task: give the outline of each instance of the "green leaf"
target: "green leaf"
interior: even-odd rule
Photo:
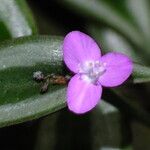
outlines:
[[[121,86],[116,88],[112,88],[111,91],[113,91],[119,98],[120,99],[116,100],[118,102],[115,102],[117,105],[119,107],[125,112],[127,113],[128,117],[133,117],[141,122],[143,122],[147,125],[150,126],[150,114],[146,108],[145,108],[143,103],[146,102],[148,94],[142,89],[135,85],[131,84],[125,84]],[[144,102],[142,101],[145,100]],[[110,101],[109,99],[108,101]],[[112,103],[114,103],[113,101]]]
[[[78,116],[69,112],[69,111],[65,109],[52,115],[50,115],[44,118],[40,121],[35,148],[35,150],[42,150],[59,149],[63,150],[68,149],[74,149],[75,146],[78,149],[83,149],[98,150],[123,150],[123,148],[121,147],[128,145],[130,141],[131,142],[129,137],[131,130],[129,130],[128,126],[128,122],[117,108],[110,104],[102,100],[99,105],[91,111],[90,112],[83,115],[78,115]],[[76,138],[76,142],[74,142],[75,137]]]
[[[103,50],[105,53],[113,51],[115,51],[123,53],[131,57],[135,63],[136,62],[143,63],[143,61],[138,54],[134,48],[129,44],[127,40],[120,35],[114,31],[110,29],[105,28],[101,28],[101,31],[98,27],[91,25],[89,25],[88,28],[88,30],[90,33],[97,41],[102,48],[102,52]],[[137,83],[150,82],[150,68],[145,66],[134,63],[134,68],[132,76],[133,76],[133,83]]]
[[[3,33],[1,34],[0,35],[0,40],[3,40],[9,38],[14,38],[18,37],[31,35],[37,33],[37,31],[35,23],[33,19],[32,14],[29,9],[25,1],[23,0],[1,0],[0,9],[0,33]]]
[[[130,22],[127,18],[122,16],[121,13],[119,13],[112,7],[105,2],[106,1],[100,0],[63,0],[62,3],[63,4],[68,6],[72,9],[85,16],[89,19],[89,17],[93,18],[97,21],[101,23],[103,22],[110,26],[114,28],[125,35],[127,37],[135,44],[141,47],[143,46],[143,40],[141,36],[140,36],[141,34],[135,24]]]
[[[134,146],[129,146],[127,147],[126,147],[120,150],[134,150],[133,147]]]
[[[62,53],[61,48],[62,38],[58,37],[41,36],[39,37],[30,37],[22,38],[10,41],[3,43],[0,47],[0,107],[0,126],[6,126],[33,119],[38,118],[45,115],[56,111],[60,109],[65,106],[65,88],[62,86],[54,85],[50,85],[48,92],[42,95],[39,93],[40,85],[33,80],[33,72],[40,70],[41,71],[46,74],[51,73],[63,74],[64,70],[62,62]]]
[[[142,32],[141,31],[141,36],[142,36],[144,40],[143,43],[143,47],[141,47],[142,52],[146,53],[148,57],[150,54],[149,48],[150,46],[150,27],[149,29],[150,25],[150,1],[148,0],[127,0],[126,3],[126,4],[128,8],[128,10],[133,18],[136,18],[133,20],[135,20],[137,25]]]
[[[90,34],[91,35],[93,36],[102,48],[102,52],[103,50],[106,54],[108,52],[115,51],[120,52],[129,56],[133,59],[133,61],[141,63],[145,62],[142,59],[141,54],[139,54],[139,51],[134,48],[122,35],[111,29],[110,28],[102,27],[101,28],[92,24],[91,24],[89,25],[88,25],[87,29]]]
[[[149,140],[150,138],[150,128],[144,124],[141,123],[137,121],[133,120],[130,125],[131,125],[132,132],[132,136],[134,148],[136,150],[141,150],[141,149],[145,150],[149,150],[150,148]]]
[[[150,67],[143,66],[138,64],[134,64],[133,78],[133,82],[135,83],[139,83],[150,82]]]
[[[0,126],[4,126],[38,118],[45,115],[56,111],[64,107],[65,107],[65,87],[61,86],[54,85],[50,85],[50,88],[48,93],[42,95],[39,93],[40,85],[32,80],[33,72],[40,70],[45,74],[52,73],[62,74],[66,74],[62,60],[62,53],[61,49],[62,39],[61,37],[49,36],[40,36],[38,37],[29,37],[16,39],[11,41],[5,42],[0,46],[0,106]],[[133,76],[134,80],[139,79],[139,72],[137,71],[135,76]]]
[[[117,88],[110,89],[119,96],[119,100],[117,102],[117,107],[118,107],[131,114],[135,117],[144,122],[150,125],[150,119],[149,121],[150,116],[149,112],[145,110],[141,103],[142,102],[144,98],[144,97],[140,95],[146,95],[146,91],[144,94],[143,91],[145,90],[136,88],[137,85],[131,83],[140,83],[149,82],[150,80],[150,68],[145,66],[134,63],[134,69],[132,75],[131,82],[128,82],[129,85],[123,85]],[[136,52],[136,48],[135,50],[126,39],[119,34],[112,30],[107,28],[101,28],[101,29],[92,25],[90,25],[89,27],[88,25],[88,30],[93,37],[95,37],[95,38],[102,47],[102,53],[104,50],[104,52],[117,51],[125,54],[131,57],[132,57],[133,61],[143,63],[143,59],[140,59],[140,55]],[[108,97],[104,99],[111,99]],[[114,100],[112,103],[115,104]],[[146,96],[145,99],[147,99]],[[113,95],[111,98],[112,99]]]
[[[132,0],[127,0],[126,3],[126,4],[128,8],[128,12],[129,10],[131,17],[132,15],[134,19],[135,17],[135,21],[138,23],[136,23],[139,27],[144,35],[145,39],[146,40],[149,40],[150,38],[150,27],[149,29],[150,25],[150,4],[149,0],[134,0],[130,1]],[[147,41],[145,41],[147,42],[149,41]]]

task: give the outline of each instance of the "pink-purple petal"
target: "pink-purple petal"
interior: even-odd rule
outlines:
[[[100,61],[104,63],[106,68],[106,72],[101,76],[100,75],[99,82],[100,84],[104,86],[109,87],[117,86],[121,84],[126,80],[127,80],[130,75],[131,75],[133,68],[133,64],[130,58],[127,56],[123,54],[114,52],[111,52],[101,57]]]
[[[89,36],[79,31],[73,31],[66,35],[66,36],[63,43],[63,54],[64,60],[68,68],[72,71],[76,73],[78,72],[78,67],[79,63],[81,63],[90,60],[100,60],[98,59],[102,56],[101,55],[100,49],[95,41]]]
[[[80,75],[76,74],[70,81],[68,86],[67,93],[67,103],[69,110],[77,114],[81,114],[85,113],[89,111],[96,106],[96,105],[99,101],[101,97],[102,92],[102,88],[100,84],[100,86],[97,86],[93,84],[86,82],[80,79]]]

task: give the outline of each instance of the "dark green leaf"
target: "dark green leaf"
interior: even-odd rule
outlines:
[[[37,31],[34,20],[33,19],[32,15],[25,1],[23,0],[1,0],[0,7],[0,38],[1,40],[6,39],[12,37],[12,38],[17,37],[26,36],[31,35],[36,33]]]
[[[115,89],[111,89],[122,99],[118,101],[117,102],[117,106],[120,107],[129,113],[135,116],[139,119],[147,123],[148,124],[150,124],[150,120],[148,119],[150,116],[150,114],[145,110],[144,106],[142,106],[143,99],[146,99],[146,93],[147,92],[143,93],[143,89],[139,89],[135,87],[138,86],[134,84],[134,85],[131,83],[138,83],[149,82],[150,80],[150,68],[145,66],[144,66],[134,63],[134,68],[131,80],[130,79],[129,85],[123,85]],[[91,25],[91,26],[88,27],[88,30],[99,43],[102,47],[102,52],[105,51],[103,52],[117,51],[123,53],[132,57],[133,61],[143,63],[143,58],[141,61],[140,56],[129,43],[128,41],[119,34],[112,30],[107,28],[101,28],[101,29]],[[145,95],[144,96],[141,97],[141,95]],[[114,100],[112,103],[114,104]]]
[[[148,0],[127,0],[126,3],[126,4],[128,8],[128,12],[129,10],[131,17],[132,15],[134,19],[135,17],[135,21],[137,22],[137,24],[141,30],[145,38],[146,42],[148,42],[150,38],[150,27],[149,29],[150,25],[150,1]]]
[[[111,29],[102,27],[101,28],[97,26],[90,24],[92,25],[89,25],[87,29],[88,29],[88,31],[96,40],[102,48],[102,52],[103,51],[106,53],[111,51],[115,51],[123,53],[129,56],[133,59],[133,61],[141,63],[143,63],[143,61],[140,54],[139,55],[138,50],[135,49],[124,37],[115,31]]]
[[[150,25],[150,1],[148,0],[127,0],[126,3],[131,16],[133,16],[133,18],[135,18],[136,23],[139,28],[142,32],[141,33],[141,38],[142,36],[144,40],[143,43],[143,47],[141,47],[141,51],[148,55],[149,57],[150,53],[149,49],[150,45],[150,27],[149,29]]]
[[[121,86],[116,88],[111,89],[115,94],[119,96],[120,99],[117,100],[117,106],[121,108],[125,112],[130,116],[127,117],[133,117],[137,119],[142,122],[143,122],[149,126],[150,126],[150,115],[148,111],[144,105],[148,104],[148,100],[147,98],[148,94],[143,89],[138,86],[132,84],[126,85],[125,84]]]
[[[149,139],[150,141],[150,128],[141,123],[137,121],[132,121],[131,124],[132,133],[133,141],[133,145],[135,150],[143,150],[141,149],[145,150],[149,150],[150,148]]]
[[[104,1],[100,0],[64,0],[61,2],[65,5],[68,5],[71,9],[72,11],[73,9],[79,13],[80,13],[89,18],[90,17],[94,18],[96,20],[101,23],[103,22],[114,28],[125,35],[127,37],[134,43],[139,46],[142,47],[142,43],[143,41],[142,37],[141,37],[136,25],[128,20],[119,13],[114,8],[109,5]]]
[[[52,73],[62,74],[64,70],[62,62],[62,54],[61,47],[62,39],[59,37],[45,37],[35,37],[21,38],[16,40],[10,41],[3,43],[0,47],[0,107],[0,126],[6,126],[17,123],[33,119],[56,111],[60,109],[65,106],[65,88],[61,86],[55,85],[50,85],[48,92],[42,95],[39,92],[40,88],[40,84],[36,83],[32,78],[33,76],[33,72],[40,70],[45,74]]]
[[[120,150],[134,150],[133,147],[134,146],[129,146],[127,147],[126,147]]]
[[[89,31],[92,36],[93,34],[93,36],[102,47],[102,51],[104,51],[106,53],[111,51],[115,51],[123,53],[129,56],[133,59],[134,62],[138,62],[143,63],[143,61],[138,54],[134,48],[129,44],[127,40],[120,35],[118,34],[114,31],[110,29],[102,28],[101,30],[97,27],[92,25],[88,27],[88,31]],[[133,82],[136,83],[150,82],[150,68],[145,66],[141,65],[135,63],[134,65],[133,76]]]
[[[136,64],[134,64],[133,78],[133,82],[136,83],[150,82],[150,68],[148,67]]]
[[[38,37],[30,37],[22,38],[10,41],[3,43],[0,47],[0,92],[1,90],[0,97],[0,126],[3,126],[17,123],[36,118],[40,118],[39,117],[55,111],[65,106],[65,90],[62,86],[52,85],[47,93],[42,95],[39,93],[40,85],[33,81],[32,77],[34,72],[39,70],[46,74],[50,73],[65,74],[62,61],[62,52],[61,50],[62,38],[58,37],[44,36]],[[137,70],[135,77],[133,76],[135,81],[137,77],[139,78]]]
[[[102,100],[99,105],[90,112],[86,114],[82,115],[76,115],[71,113],[66,110],[62,111],[46,117],[40,122],[39,127],[35,150],[43,150],[58,149],[64,150],[67,149],[83,149],[94,150],[112,150],[112,148],[115,150],[125,150],[121,147],[128,145],[131,139],[127,136],[130,135],[130,131],[127,126],[128,122],[124,118],[118,109],[113,106],[110,104]],[[76,139],[76,142],[74,142],[74,139]]]

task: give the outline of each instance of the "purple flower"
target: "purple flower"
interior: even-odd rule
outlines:
[[[65,63],[70,70],[76,74],[71,78],[71,79],[68,85],[67,94],[67,104],[70,110],[75,113],[80,114],[84,113],[91,110],[93,108],[94,108],[99,101],[101,97],[102,93],[102,86],[107,87],[112,87],[117,86],[121,84],[131,75],[133,67],[132,61],[125,55],[120,53],[112,52],[106,54],[102,56],[101,57],[101,53],[100,49],[97,44],[92,38],[85,34],[79,31],[72,31],[65,37],[63,45],[63,55]]]

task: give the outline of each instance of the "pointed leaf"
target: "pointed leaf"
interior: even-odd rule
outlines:
[[[32,15],[25,1],[23,0],[1,0],[0,7],[0,38],[1,40],[6,39],[12,37],[12,38],[17,37],[25,36],[35,34],[37,31],[34,20],[33,19]]]
[[[90,33],[102,47],[102,51],[106,52],[105,53],[113,51],[116,51],[127,55],[131,57],[133,61],[133,62],[144,63],[144,60],[139,56],[141,56],[130,44],[126,39],[114,31],[110,29],[106,28],[101,28],[101,29],[95,26],[91,25],[89,25],[88,28],[88,30]],[[133,82],[136,83],[150,82],[150,67],[147,67],[136,63],[134,64],[133,77]]]
[[[117,108],[110,104],[102,100],[98,106],[88,113],[80,116],[71,113],[65,109],[63,111],[55,113],[54,115],[50,115],[41,120],[39,126],[35,148],[35,150],[43,150],[58,149],[74,149],[76,146],[76,149],[82,149],[84,146],[84,149],[99,150],[126,150],[122,147],[127,146],[130,141],[131,143],[129,136],[131,131],[128,128],[127,124],[128,124],[127,120],[125,120],[121,113]],[[75,137],[79,138],[76,138],[76,142],[74,142]]]
[[[126,19],[130,17],[125,17],[120,14],[122,13],[119,13],[112,7],[105,2],[107,1],[101,0],[63,0],[62,3],[63,4],[67,6],[81,14],[82,14],[89,19],[89,17],[93,18],[100,23],[103,22],[110,26],[114,28],[125,35],[127,37],[134,43],[139,46],[142,47],[142,37],[141,37],[137,27],[132,21],[132,23],[130,22],[132,19],[129,21],[130,20]]]
[[[127,0],[126,2],[127,8],[128,6],[128,12],[129,10],[131,17],[132,15],[134,19],[135,17],[135,21],[137,22],[137,24],[141,30],[144,35],[144,36],[148,41],[150,38],[150,27],[149,29],[150,25],[150,1],[148,0]],[[147,40],[146,42],[148,42]]]
[[[54,112],[60,109],[65,106],[65,88],[62,86],[54,85],[50,85],[48,92],[42,95],[39,93],[40,88],[40,84],[36,83],[33,79],[33,72],[40,70],[41,71],[46,74],[51,73],[63,74],[62,54],[61,47],[62,39],[59,37],[46,37],[40,36],[42,37],[34,37],[22,38],[10,41],[3,43],[0,47],[0,107],[0,126],[6,126],[17,123],[22,122],[33,119],[38,118],[41,116]]]
[[[61,86],[55,85],[50,85],[48,92],[42,95],[39,93],[40,85],[33,80],[33,72],[40,70],[45,74],[54,73],[61,74],[65,74],[64,69],[62,61],[62,49],[61,51],[62,38],[58,37],[44,36],[40,36],[38,37],[31,37],[21,38],[3,43],[0,47],[0,107],[0,126],[4,126],[38,118],[45,115],[56,111],[60,109],[65,106],[65,88]],[[133,76],[135,81],[140,73],[137,68],[136,76]]]
[[[115,51],[123,53],[129,56],[136,62],[140,62],[142,63],[143,61],[140,54],[139,55],[139,51],[134,48],[126,39],[126,38],[122,36],[122,35],[118,33],[114,30],[109,28],[103,27],[101,27],[101,28],[92,24],[89,24],[87,30],[88,28],[89,33],[94,37],[99,44],[100,45],[102,46],[102,50],[106,53],[111,51]]]
[[[136,83],[150,82],[150,67],[143,66],[138,64],[134,64],[133,78],[133,82]]]

